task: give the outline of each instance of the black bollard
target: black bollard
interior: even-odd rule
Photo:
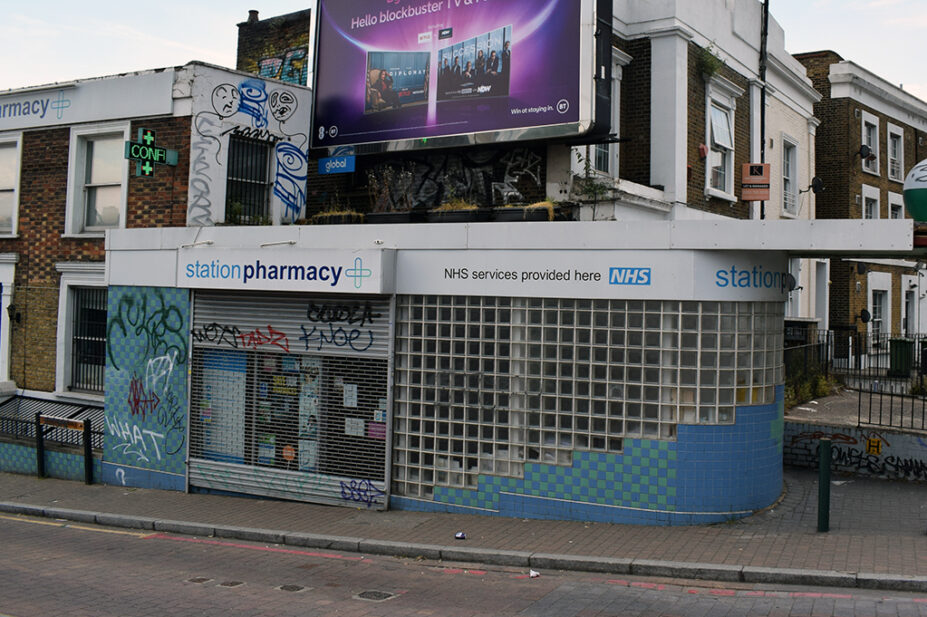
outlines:
[[[822,438],[819,442],[819,480],[818,503],[818,532],[829,532],[830,487],[830,475],[832,452],[832,444],[830,439]]]

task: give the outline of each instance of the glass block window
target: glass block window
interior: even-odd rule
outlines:
[[[782,382],[782,304],[513,298],[458,296],[401,296],[397,302],[393,490],[398,495],[431,498],[433,485],[475,488],[479,473],[521,477],[525,462],[570,465],[573,451],[621,452],[624,437],[675,440],[677,423],[712,424],[733,423],[735,406],[773,402],[775,385]]]

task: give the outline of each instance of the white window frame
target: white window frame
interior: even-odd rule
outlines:
[[[20,196],[20,189],[22,162],[22,133],[12,133],[10,134],[0,135],[0,147],[7,147],[13,143],[15,166],[14,181],[12,186],[13,204],[11,220],[11,228],[9,233],[0,232],[0,238],[16,237],[18,232],[18,215]]]
[[[888,291],[883,289],[875,289],[871,291],[870,306],[870,311],[871,315],[870,328],[871,339],[873,347],[882,347],[882,339],[885,335],[885,320],[888,302]]]
[[[788,271],[794,278],[796,282],[796,288],[788,293],[786,311],[786,316],[791,317],[801,317],[801,311],[802,271],[802,259],[791,257],[789,261]]]
[[[745,91],[723,77],[713,76],[706,79],[705,128],[705,143],[708,147],[709,153],[706,161],[705,186],[705,196],[711,198],[716,198],[734,203],[739,200],[734,193],[734,159],[736,152],[736,101]],[[728,151],[725,146],[719,146],[725,149],[727,157],[724,163],[725,185],[723,189],[719,189],[712,186],[712,170],[711,157],[716,148],[712,133],[712,111],[715,107],[726,113],[730,125],[731,147]]]
[[[799,215],[799,201],[798,162],[799,148],[798,141],[783,133],[781,137],[782,149],[782,212],[787,215],[795,216]]]
[[[879,117],[865,111],[861,111],[861,144],[868,145],[874,158],[871,160],[861,159],[861,167],[864,172],[879,176],[880,162],[879,137]],[[869,126],[873,127],[872,136],[870,137],[867,130]]]
[[[873,348],[879,347],[883,341],[887,341],[891,334],[892,322],[892,273],[878,272],[868,272],[867,277],[867,284],[869,291],[868,306],[872,319],[867,326]],[[883,301],[880,322],[876,329],[876,321],[877,317],[874,298],[881,293]]]
[[[888,165],[887,169],[888,179],[900,182],[904,182],[904,129],[888,122],[887,127],[887,147]],[[897,156],[893,156],[892,147],[892,142],[893,138],[897,138],[898,149]]]
[[[59,299],[57,332],[56,367],[56,394],[76,398],[98,401],[103,400],[103,394],[69,391],[72,359],[73,318],[75,309],[72,288],[81,287],[106,287],[105,274],[105,262],[65,262],[56,264],[56,269],[60,274]]]
[[[618,49],[612,47],[611,116],[611,133],[620,134],[620,101],[621,83],[623,75],[623,67],[630,62],[631,57]],[[595,144],[592,151],[593,161],[592,167],[596,172],[614,178],[619,178],[619,143],[606,143],[604,144]],[[598,168],[597,159],[600,151],[607,157],[607,169]]]
[[[65,231],[64,236],[101,237],[105,236],[105,229],[84,230],[85,217],[83,193],[86,164],[86,143],[94,137],[118,135],[125,141],[130,141],[130,122],[119,122],[77,127],[72,127],[70,136]],[[127,193],[129,168],[128,161],[124,162],[122,171],[119,213],[119,222],[114,228],[125,228]]]
[[[888,203],[888,217],[891,219],[905,219],[903,194],[901,194],[889,191],[887,199]],[[893,216],[894,211],[898,211],[900,215],[899,217]]]
[[[861,192],[861,214],[860,219],[877,219],[881,218],[881,205],[879,188],[871,185],[862,185]],[[867,202],[870,200],[874,201],[874,216],[872,217],[867,216]]]

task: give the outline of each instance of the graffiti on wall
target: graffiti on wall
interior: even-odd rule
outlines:
[[[186,436],[186,391],[187,333],[189,329],[189,296],[187,290],[133,287],[113,287],[109,289],[107,324],[107,345],[104,462],[178,474],[183,474]]]
[[[277,211],[282,222],[293,222],[304,215],[306,200],[306,182],[308,175],[308,136],[305,131],[309,124],[309,93],[253,77],[228,81],[233,75],[223,71],[202,67],[194,79],[194,117],[192,125],[190,183],[187,220],[189,225],[204,226],[228,220],[226,209],[226,181],[228,174],[229,138],[234,135],[267,145],[273,182],[268,199],[271,210],[264,215],[270,220]]]
[[[481,150],[438,155],[413,155],[398,166],[394,163],[383,163],[368,171],[367,177],[372,209],[376,211],[406,210],[416,208],[426,209],[436,207],[447,201],[462,199],[471,203],[487,205],[499,205],[544,199],[546,193],[543,170],[543,158],[535,149],[519,148],[506,152]]]
[[[372,348],[376,341],[375,329],[370,325],[383,315],[368,302],[361,302],[337,304],[317,304],[311,301],[306,312],[306,323],[298,325],[302,334],[293,338],[305,344],[297,347],[307,351],[324,351],[328,349],[348,348],[356,352],[364,352]],[[263,347],[275,347],[288,354],[290,350],[290,335],[270,325],[244,331],[236,325],[213,322],[193,328],[192,337],[194,341],[234,349],[257,349]]]
[[[817,465],[818,445],[821,439],[829,439],[832,443],[831,456],[833,469],[838,472],[913,480],[927,480],[927,457],[922,456],[922,451],[927,445],[921,438],[914,435],[887,434],[873,430],[848,428],[796,432],[790,439],[786,460],[792,464],[801,464],[803,460]]]
[[[302,46],[286,50],[279,54],[261,58],[257,63],[259,75],[263,78],[272,78],[300,85],[307,86],[308,66],[308,46]]]

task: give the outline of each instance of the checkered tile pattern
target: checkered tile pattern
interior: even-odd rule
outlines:
[[[111,463],[177,474],[185,474],[187,403],[186,359],[190,324],[189,291],[182,289],[138,287],[110,287],[108,297],[108,328],[105,408],[107,430],[104,442],[104,460]],[[173,367],[157,393],[143,390],[150,361],[165,357],[174,357]],[[182,419],[182,426],[166,421],[170,417]],[[166,364],[157,364],[161,375],[166,374]]]
[[[687,524],[722,521],[768,505],[780,495],[782,484],[783,389],[779,386],[774,404],[738,408],[736,425],[679,425],[677,441],[626,440],[624,453],[573,452],[573,465],[526,464],[523,479],[481,475],[477,490],[435,487],[433,502],[393,496],[390,506],[401,509],[471,512],[478,509],[487,513],[528,518],[570,519],[641,524]]]
[[[82,455],[46,450],[45,455],[45,472],[48,477],[62,479],[84,481],[84,461]],[[0,471],[32,475],[36,474],[36,454],[34,448],[17,444],[0,443]],[[93,468],[94,482],[99,482],[101,475],[101,461],[94,457]]]

